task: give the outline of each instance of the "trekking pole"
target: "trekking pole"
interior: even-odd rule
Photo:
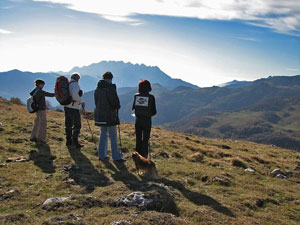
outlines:
[[[92,136],[92,140],[95,144],[96,146],[96,143],[94,139],[92,130],[90,126],[88,118],[84,107],[82,107],[83,111],[87,121],[88,125],[90,131]]]
[[[151,152],[150,143],[150,139],[149,137],[148,143],[148,147],[149,147],[148,151],[149,153],[148,152],[149,156],[149,160],[151,160]]]

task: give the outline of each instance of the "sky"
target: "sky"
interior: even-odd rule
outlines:
[[[16,69],[34,72],[67,71],[76,66],[84,66],[106,60],[121,61],[156,66],[173,78],[178,78],[202,87],[217,85],[234,80],[245,80],[249,81],[270,76],[276,76],[281,75],[288,76],[300,74],[300,0],[142,0],[11,0],[0,0],[0,72]]]

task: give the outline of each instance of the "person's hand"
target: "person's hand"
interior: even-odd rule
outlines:
[[[85,109],[85,102],[83,102],[81,104],[83,109],[84,107]]]

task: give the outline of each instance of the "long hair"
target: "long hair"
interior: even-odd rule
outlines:
[[[151,83],[147,80],[141,80],[138,85],[138,92],[141,93],[148,93],[152,90],[151,85]]]

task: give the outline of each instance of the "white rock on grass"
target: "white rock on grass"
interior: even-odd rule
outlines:
[[[70,197],[53,197],[46,200],[43,204],[44,205],[51,204],[49,203],[56,202],[60,202],[72,200],[73,199],[69,196]]]
[[[119,220],[121,221],[114,221],[110,224],[113,225],[128,225],[132,224],[132,222],[124,220]]]
[[[146,208],[146,206],[154,200],[150,199],[145,199],[144,197],[144,193],[140,192],[134,192],[122,197],[116,200],[116,202],[122,202],[124,205],[129,206],[138,206],[140,208]]]
[[[248,172],[254,172],[255,170],[251,168],[247,168],[243,171]]]
[[[277,168],[275,169],[271,172],[271,175],[276,176],[283,173],[281,171],[279,168]]]
[[[286,179],[287,177],[281,174],[279,174],[275,177],[281,179]]]

